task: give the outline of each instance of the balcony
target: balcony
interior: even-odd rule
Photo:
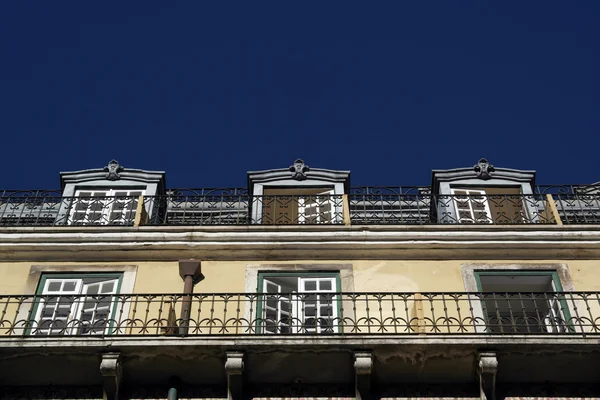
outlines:
[[[452,194],[431,194],[428,187],[373,188],[369,187],[352,188],[347,195],[330,194],[250,196],[245,189],[218,189],[174,190],[165,196],[63,197],[59,191],[3,191],[0,197],[0,226],[75,226],[204,225],[422,225],[445,224],[496,224],[500,225],[523,224],[600,224],[600,186],[537,186],[534,194],[488,194],[471,190],[456,191]]]
[[[69,295],[0,296],[0,337],[17,337],[22,338],[91,336],[100,337],[133,336],[246,336],[271,338],[275,335],[313,336],[400,335],[458,335],[468,341],[470,335],[500,336],[505,335],[564,335],[584,337],[600,334],[600,292],[555,292],[511,293],[361,293],[195,294],[191,295],[169,294]]]
[[[256,397],[355,397],[355,384],[361,383],[353,368],[354,357],[372,357],[372,394],[381,397],[480,397],[476,366],[480,355],[490,351],[497,355],[499,368],[497,390],[505,396],[597,396],[597,377],[600,292],[541,292],[537,293],[325,293],[252,294],[248,293],[148,294],[37,296],[2,296],[0,303],[0,386],[7,385],[7,393],[23,396],[27,393],[64,393],[40,398],[74,398],[72,394],[91,389],[97,395],[80,395],[76,398],[98,398],[102,396],[102,378],[99,367],[103,358],[118,353],[123,367],[123,399],[165,398],[173,375],[181,378],[180,393],[189,397],[227,398],[227,362],[232,354],[244,354],[244,391]]]

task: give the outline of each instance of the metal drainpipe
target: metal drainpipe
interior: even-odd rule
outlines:
[[[204,278],[201,271],[200,261],[195,260],[185,260],[179,261],[179,271],[180,275],[184,281],[184,285],[183,292],[180,323],[179,330],[179,335],[187,335],[189,328],[189,320],[191,309],[191,304],[194,284],[198,282]]]
[[[169,390],[168,391],[167,399],[170,400],[178,400],[178,389],[181,383],[180,377],[174,376],[169,379],[169,386],[171,386]]]

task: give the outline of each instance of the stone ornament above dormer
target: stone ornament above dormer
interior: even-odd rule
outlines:
[[[289,167],[290,172],[292,172],[292,179],[294,179],[300,181],[305,180],[307,177],[306,173],[310,170],[310,167],[306,165],[302,159],[297,159],[293,162],[295,163]]]
[[[121,179],[119,173],[123,171],[125,169],[114,159],[110,161],[106,167],[104,167],[104,171],[107,172],[106,177],[107,180],[114,181]]]
[[[431,192],[433,195],[440,194],[446,195],[451,193],[451,186],[464,185],[474,187],[486,185],[486,187],[497,186],[510,186],[514,187],[521,186],[524,194],[531,193],[535,184],[535,171],[531,170],[519,170],[492,166],[487,159],[481,158],[477,164],[470,167],[442,170],[433,170],[432,175]]]
[[[484,158],[481,158],[478,163],[479,164],[474,165],[474,170],[476,173],[478,178],[483,180],[487,180],[492,178],[491,173],[495,172],[495,169],[493,165],[489,164],[488,160]]]
[[[297,158],[292,165],[287,167],[260,171],[247,171],[248,183],[248,190],[251,195],[261,196],[263,192],[263,187],[277,187],[281,188],[286,187],[290,188],[294,187],[313,188],[333,188],[336,194],[343,194],[349,192],[350,171],[334,170],[330,170],[319,168],[309,167],[302,159]]]

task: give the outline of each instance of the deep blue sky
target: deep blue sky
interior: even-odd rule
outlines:
[[[1,188],[58,188],[58,171],[102,167],[113,157],[126,167],[166,170],[168,187],[220,187],[245,185],[245,171],[289,166],[298,156],[314,167],[352,170],[352,185],[379,184],[400,185],[429,184],[431,170],[469,166],[485,155],[496,166],[538,170],[538,183],[585,183],[600,180],[600,1],[445,1],[350,2],[164,2],[91,2],[7,1],[0,3],[0,124],[3,171],[0,178]]]

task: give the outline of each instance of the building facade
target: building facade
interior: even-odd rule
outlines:
[[[537,185],[534,172],[496,167],[483,158],[474,167],[433,171],[430,187],[352,187],[349,171],[312,168],[299,159],[287,168],[248,172],[246,188],[210,189],[168,189],[164,172],[124,168],[114,159],[103,168],[61,173],[61,190],[0,191],[0,399],[157,399],[350,398],[365,399],[404,398],[597,398],[600,366],[600,184]]]

